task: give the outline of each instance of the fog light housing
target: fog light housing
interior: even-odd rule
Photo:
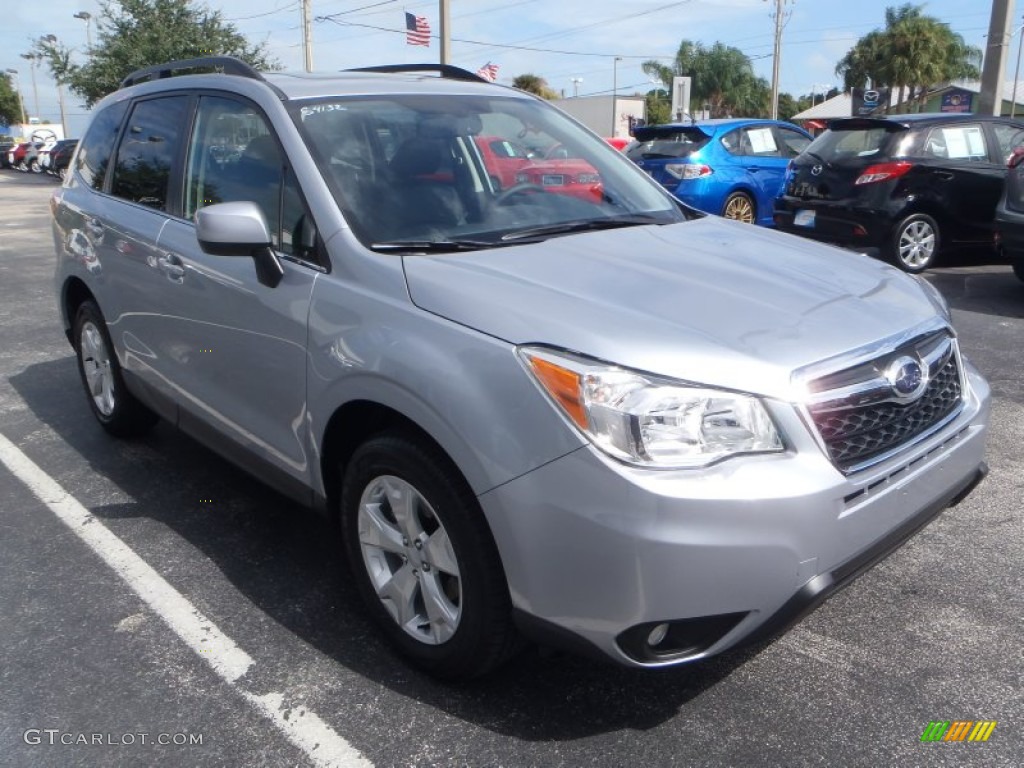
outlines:
[[[640,663],[660,663],[697,655],[712,647],[749,615],[749,611],[667,621],[648,622],[634,626],[619,634],[616,640],[619,647],[628,657]]]

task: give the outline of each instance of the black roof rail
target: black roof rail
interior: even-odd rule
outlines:
[[[265,80],[262,74],[247,63],[233,56],[217,55],[169,62],[140,69],[133,72],[122,80],[120,89],[149,80],[169,78],[177,71],[190,69],[209,68],[221,69],[224,74],[228,74],[261,80]]]
[[[393,64],[349,69],[344,71],[352,72],[399,73],[430,72],[438,72],[442,78],[492,84],[489,80],[467,70],[452,65],[442,64]]]

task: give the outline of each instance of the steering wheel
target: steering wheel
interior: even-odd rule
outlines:
[[[547,190],[542,186],[533,183],[525,182],[516,184],[501,192],[493,199],[492,204],[496,206],[504,205],[512,198],[518,195],[526,194],[547,193]]]

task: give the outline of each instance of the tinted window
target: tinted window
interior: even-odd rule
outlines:
[[[798,131],[788,128],[777,126],[775,130],[781,141],[783,146],[783,155],[787,157],[795,157],[810,145],[811,139]]]
[[[90,186],[98,190],[102,188],[107,169],[120,126],[128,106],[128,101],[110,105],[98,113],[93,120],[83,141],[81,150],[78,155],[76,168],[83,180]]]
[[[1014,149],[1024,143],[1024,130],[1017,126],[1009,124],[999,123],[992,124],[1000,150],[1000,157],[1002,162],[1008,162]]]
[[[119,197],[160,210],[166,210],[172,168],[180,146],[188,101],[187,96],[175,96],[138,102],[130,115],[127,128],[118,149],[111,189],[111,193]]]
[[[1008,208],[1013,211],[1024,212],[1024,162],[1009,170],[1006,185],[1006,203]]]
[[[637,141],[625,149],[626,155],[630,160],[681,157],[686,156],[698,150],[710,141],[710,137],[698,128],[669,128],[649,127],[637,130],[635,134]]]
[[[871,127],[873,128],[829,129],[817,138],[808,146],[806,151],[827,162],[859,161],[863,159],[873,159],[886,157],[889,153],[885,152],[893,137],[905,133],[905,129],[882,127]]]

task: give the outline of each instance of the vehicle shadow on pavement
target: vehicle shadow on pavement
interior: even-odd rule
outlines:
[[[926,272],[927,278],[943,295],[953,309],[1017,319],[1024,318],[1024,283],[1016,277],[1009,266],[998,265],[983,268],[941,267]]]
[[[191,439],[162,423],[143,440],[121,441],[108,437],[94,421],[82,394],[74,357],[33,364],[9,380],[37,418],[134,502],[91,507],[92,511],[186,595],[194,595],[212,620],[258,659],[269,641],[252,639],[266,633],[265,624],[230,603],[176,560],[173,541],[163,547],[152,537],[152,520],[168,528],[211,560],[227,580],[267,617],[345,667],[400,694],[497,733],[532,741],[566,741],[624,729],[647,730],[676,717],[683,705],[735,671],[764,646],[726,654],[699,665],[660,671],[633,670],[566,654],[547,652],[531,646],[512,662],[486,678],[460,685],[442,684],[409,668],[389,650],[362,609],[331,522],[275,493]]]

